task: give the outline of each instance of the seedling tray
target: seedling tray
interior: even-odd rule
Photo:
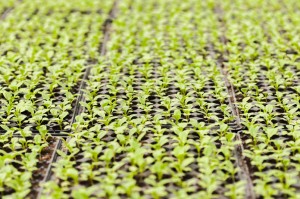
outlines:
[[[11,177],[7,176],[6,179],[2,179],[4,183],[3,184],[4,187],[2,187],[4,191],[1,191],[1,195],[4,197],[7,196],[11,196],[15,194],[19,194],[20,190],[16,191],[15,189],[11,187],[13,185],[10,180],[16,180],[20,177],[27,182],[23,183],[28,183],[29,187],[14,187],[18,189],[22,188],[24,191],[28,192],[27,196],[31,198],[36,198],[40,190],[40,184],[46,177],[47,171],[49,166],[57,144],[58,144],[58,139],[51,137],[45,142],[48,146],[43,147],[40,153],[37,154],[37,157],[33,157],[30,159],[21,159],[26,156],[30,157],[30,154],[33,153],[30,147],[26,149],[19,148],[14,151],[6,144],[11,144],[12,140],[19,140],[15,143],[20,143],[21,138],[13,138],[9,139],[2,143],[1,141],[0,150],[7,154],[11,154],[15,153],[19,154],[14,157],[12,160],[6,159],[6,165],[12,167],[14,171]],[[14,161],[14,160],[23,162],[32,160],[36,162],[29,167],[30,169],[35,166],[34,170],[30,171],[20,164]],[[27,172],[31,174],[28,178],[22,178],[20,174]],[[25,140],[29,143],[34,143],[34,139],[27,139]],[[2,170],[3,174],[7,172],[7,170]],[[3,153],[3,157],[5,157]],[[1,168],[4,169],[4,167]]]
[[[297,198],[300,192],[299,161],[299,121],[300,93],[299,42],[300,22],[298,18],[300,4],[297,0],[241,2],[223,1],[219,2],[190,0],[186,1],[169,1],[149,0],[146,5],[143,0],[94,1],[90,0],[54,0],[45,2],[40,6],[40,0],[10,1],[0,2],[0,26],[3,30],[0,36],[0,151],[3,155],[1,175],[8,175],[8,167],[15,175],[5,178],[0,189],[4,198],[16,197],[23,198],[172,198]],[[48,144],[35,154],[41,143]]]

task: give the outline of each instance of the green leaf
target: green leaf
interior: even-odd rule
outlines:
[[[269,104],[266,106],[266,112],[268,113],[272,113],[273,109],[273,106]]]
[[[11,93],[4,90],[2,90],[2,93],[4,97],[7,101],[11,101],[10,100],[12,97]]]
[[[186,167],[191,164],[194,160],[194,159],[195,158],[192,157],[184,159],[181,165],[183,168]]]
[[[180,120],[181,116],[181,111],[177,109],[178,110],[175,110],[173,115],[174,119],[178,122]]]
[[[235,134],[233,133],[227,133],[226,136],[227,141],[233,141],[235,136]]]

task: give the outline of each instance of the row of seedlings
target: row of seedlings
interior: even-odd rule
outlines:
[[[239,108],[241,121],[245,129],[241,132],[245,150],[244,155],[250,171],[256,197],[261,198],[299,198],[299,184],[300,180],[299,173],[300,169],[299,164],[299,108],[300,86],[299,79],[300,75],[299,54],[299,25],[300,21],[298,17],[300,5],[298,1],[292,1],[285,5],[282,1],[265,2],[261,1],[252,1],[245,4],[240,2],[233,5],[228,2],[223,2],[219,7],[222,12],[222,19],[219,23],[219,28],[222,32],[215,44],[230,80],[234,86],[237,100],[236,104]]]
[[[99,43],[102,36],[101,27],[111,3],[96,3],[93,1],[78,1],[78,3],[69,1],[52,1],[39,6],[40,1],[28,1],[22,3],[0,24],[1,32],[1,38],[0,43],[1,47],[0,86],[1,84],[0,96],[1,104],[0,113],[1,130],[5,132],[18,132],[15,134],[22,134],[22,128],[31,126],[30,131],[39,133],[46,127],[47,131],[55,132],[68,131],[71,129],[72,114],[75,108],[74,105],[77,97],[78,89],[86,67],[97,62]],[[102,5],[102,10],[96,8],[101,8]]]
[[[52,180],[46,184],[44,194],[50,196],[85,198],[95,197],[100,198],[181,198],[185,197],[194,198],[204,197],[209,198],[243,198],[245,191],[245,182],[238,177],[239,169],[236,164],[234,151],[236,143],[234,134],[229,129],[233,119],[222,75],[215,63],[208,55],[205,28],[210,22],[211,9],[207,3],[194,0],[184,1],[163,1],[149,0],[146,5],[142,0],[128,1],[119,1],[117,18],[113,21],[111,36],[107,46],[106,60],[94,67],[88,80],[85,95],[86,102],[80,103],[86,110],[75,119],[77,128],[71,138],[63,143],[63,150],[59,151],[59,159],[54,165]],[[190,14],[193,9],[197,14]]]
[[[0,139],[0,192],[1,198],[15,198],[19,199],[28,198],[35,198],[40,190],[39,183],[43,180],[45,176],[53,154],[57,144],[58,144],[58,140],[54,138],[50,137],[46,139],[39,135],[35,135],[34,138],[21,138],[15,137],[11,138],[1,134]]]
[[[45,178],[49,165],[52,161],[53,153],[59,143],[58,139],[50,136],[54,133],[68,132],[71,128],[71,121],[80,82],[83,76],[84,71],[87,66],[97,62],[99,43],[102,37],[102,24],[112,3],[107,2],[81,1],[61,1],[57,0],[42,2],[38,0],[24,0],[18,3],[0,24],[1,33],[0,40],[1,51],[0,62],[0,117],[1,141],[0,145],[1,161],[0,171],[1,175],[0,192],[2,198],[36,198],[40,189],[40,184]]]

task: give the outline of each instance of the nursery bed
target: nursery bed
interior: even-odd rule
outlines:
[[[297,0],[267,2],[257,0],[249,2],[229,1],[218,2],[190,0],[186,1],[130,0],[101,1],[85,0],[48,1],[41,5],[39,0],[29,0],[15,1],[11,0],[0,4],[0,119],[0,150],[2,161],[0,187],[1,197],[39,198],[184,198],[297,198],[300,190],[299,163],[299,127],[300,89],[299,42],[300,22],[298,18],[300,4]]]
[[[7,164],[1,166],[1,173],[3,177],[1,184],[1,193],[2,197],[25,197],[26,195],[31,198],[36,198],[40,190],[40,183],[43,182],[47,175],[47,171],[49,166],[57,144],[58,144],[58,140],[55,138],[50,138],[45,141],[38,139],[40,138],[35,137],[34,139],[25,139],[28,146],[20,147],[24,143],[22,138],[10,138],[2,139],[0,146],[2,161]],[[13,184],[10,178],[16,179],[19,184]],[[41,147],[37,153],[34,151],[37,146]]]

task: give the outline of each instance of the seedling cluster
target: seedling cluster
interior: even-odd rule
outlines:
[[[74,111],[73,107],[76,102],[79,86],[85,70],[88,66],[97,62],[98,53],[98,47],[102,37],[101,28],[107,14],[100,14],[105,10],[86,10],[98,5],[90,1],[78,2],[78,4],[68,1],[64,2],[58,1],[51,1],[40,7],[38,1],[24,1],[19,3],[9,16],[1,24],[1,48],[2,56],[0,60],[1,64],[0,69],[1,74],[0,78],[1,86],[0,94],[1,100],[0,116],[1,122],[1,130],[5,132],[10,132],[23,135],[23,129],[26,127],[32,127],[26,132],[26,136],[30,136],[32,132],[53,131],[61,132],[70,130]]]
[[[219,27],[224,29],[222,33],[227,41],[218,44],[223,48],[219,48],[220,54],[226,62],[222,63],[227,67],[229,78],[234,86],[241,119],[244,129],[240,133],[243,138],[244,154],[251,173],[251,177],[256,195],[265,198],[297,198],[299,194],[299,150],[298,146],[299,140],[299,98],[300,94],[299,69],[299,43],[295,34],[298,30],[299,21],[294,14],[294,10],[299,8],[292,6],[291,2],[282,5],[275,1],[271,3],[260,2],[256,5],[250,5],[253,10],[239,14],[238,20],[234,17],[244,9],[244,5],[237,5],[233,7],[226,3],[222,5],[227,12],[223,14],[224,19],[219,23]]]
[[[42,2],[38,0],[11,1],[0,3],[1,20],[0,55],[0,192],[2,198],[206,198],[297,198],[299,190],[299,144],[300,123],[298,110],[300,96],[299,71],[298,10],[300,6],[296,0],[267,2],[258,0],[249,2],[231,1],[163,0],[125,0],[105,1],[83,0],[55,0]]]

